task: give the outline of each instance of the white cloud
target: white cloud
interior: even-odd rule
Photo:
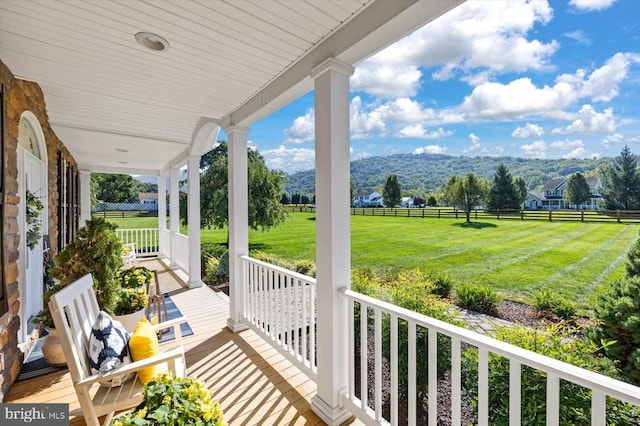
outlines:
[[[580,30],[576,30],[576,31],[569,32],[564,34],[564,36],[565,36],[576,41],[581,44],[586,45],[590,45],[591,41],[588,37],[584,32]]]
[[[566,159],[583,158],[585,157],[585,148],[583,147],[580,147],[576,148],[570,152],[562,156],[562,158]]]
[[[520,78],[505,85],[500,83],[488,82],[474,88],[470,95],[466,96],[461,108],[470,118],[504,119],[515,119],[535,115],[549,115],[554,111],[559,111],[570,105],[575,98],[575,93],[570,84],[563,82],[556,83],[553,87],[545,86],[539,89],[532,83],[530,78]]]
[[[598,113],[591,105],[585,103],[581,108],[577,115],[577,117],[569,126],[562,128],[556,128],[552,130],[552,133],[566,134],[583,133],[610,133],[615,131],[617,127],[616,119],[613,114],[613,108],[606,108],[602,113]]]
[[[413,154],[443,154],[447,152],[448,148],[448,147],[435,144],[436,145],[429,145],[424,147],[420,147],[414,150]]]
[[[454,132],[450,130],[444,130],[443,128],[439,128],[433,132],[429,132],[422,124],[416,124],[414,125],[407,126],[398,131],[395,136],[402,138],[410,138],[433,139],[437,139],[446,137],[450,136],[454,134]]]
[[[520,149],[524,152],[525,157],[534,158],[546,158],[547,145],[544,141],[540,140],[541,141],[536,141],[530,144],[521,145]]]
[[[602,146],[607,147],[622,143],[624,138],[622,134],[617,133],[606,135],[602,142]]]
[[[584,144],[582,140],[576,139],[578,140],[572,140],[564,139],[566,140],[556,141],[552,142],[550,145],[551,148],[566,150],[579,148],[583,148]]]
[[[432,76],[439,80],[446,80],[458,74],[471,84],[478,84],[486,81],[495,73],[550,69],[549,60],[560,46],[555,40],[545,43],[538,40],[528,40],[527,35],[536,25],[548,23],[552,19],[553,11],[546,0],[530,1],[494,1],[488,2],[470,1],[461,5],[358,65],[351,79],[352,89],[368,92],[375,96],[390,98],[415,95],[420,86],[421,68],[437,67]]]
[[[313,141],[315,137],[315,117],[313,109],[309,109],[304,116],[297,117],[291,126],[285,130],[286,143],[297,144]]]
[[[378,135],[383,137],[386,133],[386,125],[378,110],[368,111],[366,105],[363,105],[361,98],[359,96],[355,96],[352,100],[350,106],[350,119],[351,137],[354,139],[363,139]]]
[[[638,136],[637,136],[627,139],[628,142],[633,143],[640,143],[640,135]]]
[[[537,137],[541,137],[544,133],[544,129],[540,126],[536,124],[527,123],[522,127],[517,127],[512,133],[513,137],[523,138],[527,138],[533,136]]]
[[[261,151],[261,153],[265,159],[265,162],[268,168],[283,170],[288,173],[298,172],[297,171],[313,169],[315,166],[315,149],[299,148],[288,148],[281,144],[278,148]]]
[[[397,65],[393,62],[382,62],[372,59],[358,66],[350,80],[350,87],[352,91],[362,91],[378,97],[386,98],[390,98],[402,96],[415,96],[420,86],[420,81],[423,73],[414,65]]]
[[[494,146],[494,147],[482,149],[481,154],[485,156],[494,157],[501,156],[504,154],[505,150],[503,146]]]
[[[468,154],[472,153],[476,151],[480,148],[480,138],[476,135],[472,133],[468,136],[469,143],[470,145],[462,151],[463,153]]]
[[[594,101],[603,101],[607,102],[611,100],[619,94],[619,84],[627,77],[629,66],[633,63],[640,63],[640,55],[629,53],[616,53],[613,57],[609,58],[603,66],[593,71],[589,77],[585,80],[579,95],[581,97],[589,97]]]
[[[579,11],[597,11],[606,9],[610,7],[617,0],[570,0],[569,4]]]

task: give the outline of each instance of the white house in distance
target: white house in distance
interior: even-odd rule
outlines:
[[[142,192],[141,191],[138,195],[140,205],[141,204],[146,205],[146,204],[157,205],[158,203],[158,193]]]
[[[529,192],[528,199],[521,205],[525,209],[544,209],[548,210],[569,209],[598,209],[602,198],[599,192],[602,186],[599,176],[586,177],[586,179],[591,191],[592,197],[589,202],[577,206],[569,203],[564,200],[564,190],[567,180],[566,178],[561,178],[549,180],[545,184],[543,193]]]
[[[363,193],[358,193],[354,198],[353,207],[385,207],[383,198],[381,194],[375,191],[367,195]]]
[[[400,205],[402,207],[409,208],[413,207],[414,203],[413,201],[413,197],[402,197]]]

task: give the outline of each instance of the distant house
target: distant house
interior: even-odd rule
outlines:
[[[543,206],[544,195],[541,193],[537,193],[529,190],[527,200],[520,206],[524,209],[541,209]]]
[[[359,193],[354,199],[353,203],[354,207],[384,207],[383,196],[379,193],[375,191],[367,195]]]
[[[410,208],[413,207],[414,203],[413,202],[413,197],[402,197],[400,205],[402,207]]]
[[[140,205],[141,204],[146,204],[157,205],[158,201],[158,193],[154,193],[140,192],[138,195]]]
[[[544,190],[541,201],[541,208],[549,210],[566,209],[598,209],[602,199],[600,192],[602,184],[598,175],[587,177],[586,179],[591,191],[592,197],[588,202],[577,206],[569,203],[564,200],[564,190],[568,179],[562,178],[550,180],[545,183]],[[525,204],[531,200],[531,195]],[[535,207],[525,207],[526,208],[537,208]]]

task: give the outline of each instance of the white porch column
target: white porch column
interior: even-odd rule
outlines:
[[[81,226],[83,226],[85,222],[91,219],[91,203],[90,188],[91,172],[87,170],[79,170],[80,186],[80,218]]]
[[[167,205],[166,200],[166,175],[160,174],[157,181],[158,191],[158,210],[159,248],[159,253],[158,257],[165,257],[169,255],[167,249],[170,241],[166,241],[166,234],[163,230],[167,229],[166,220],[167,219],[166,212]]]
[[[315,138],[316,210],[317,320],[317,393],[312,399],[312,410],[329,425],[338,425],[350,418],[351,414],[342,407],[339,392],[347,387],[348,381],[347,365],[348,349],[348,309],[347,300],[338,297],[338,289],[342,287],[350,288],[351,251],[350,238],[350,207],[349,94],[349,77],[355,69],[349,65],[329,58],[310,74],[315,81]]]
[[[247,141],[248,128],[244,127],[234,126],[226,130],[228,138],[228,210],[229,224],[228,228],[229,236],[229,280],[230,316],[227,321],[228,327],[234,332],[238,332],[247,328],[242,319],[244,300],[244,276],[241,265],[240,256],[248,254],[248,174]]]
[[[174,167],[170,169],[170,191],[169,195],[170,201],[169,211],[170,217],[170,268],[176,269],[178,267],[174,260],[176,256],[175,252],[176,250],[175,244],[176,236],[179,232],[180,227],[179,206],[179,179],[178,175],[179,169]]]
[[[188,204],[187,208],[188,220],[189,252],[189,288],[201,287],[203,283],[201,279],[201,261],[200,263],[201,251],[200,210],[200,156],[188,156],[188,173],[187,177],[188,185]]]

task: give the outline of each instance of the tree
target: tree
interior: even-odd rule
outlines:
[[[433,195],[429,195],[428,199],[427,200],[427,206],[431,207],[435,207],[438,205],[437,198]]]
[[[606,209],[618,209],[627,210],[640,209],[640,173],[638,169],[637,158],[631,152],[628,146],[627,145],[621,150],[621,155],[615,159],[613,164],[604,169],[602,181],[604,186],[600,192],[605,202]]]
[[[271,171],[267,169],[263,158],[256,150],[248,149],[248,225],[253,229],[267,230],[284,222],[287,214],[285,209],[280,203],[286,181],[286,174],[281,171]],[[228,150],[226,141],[220,141],[218,146],[201,158],[200,168],[205,171],[201,175],[201,227],[223,228],[228,222]]]
[[[502,209],[518,209],[521,205],[519,192],[508,169],[504,164],[500,164],[495,172],[492,185],[488,195],[487,208],[491,210]]]
[[[129,175],[96,173],[92,173],[91,178],[95,183],[96,192],[95,195],[97,199],[103,202],[120,203],[135,202],[137,198],[137,184],[133,177]]]
[[[521,177],[519,177],[515,179],[514,184],[515,185],[518,196],[518,204],[521,205],[528,199],[528,189],[525,180]]]
[[[291,198],[287,193],[283,193],[281,198],[280,203],[283,204],[287,205],[291,203]]]
[[[426,198],[420,195],[417,195],[413,197],[413,202],[414,206],[422,206],[422,207],[426,205]]]
[[[580,173],[574,173],[568,179],[564,191],[564,200],[572,204],[578,206],[587,202],[592,198],[591,190],[585,177]]]
[[[472,173],[470,173],[465,177],[454,176],[449,179],[445,186],[445,198],[453,205],[464,210],[466,217],[466,222],[470,223],[471,210],[476,206],[482,203],[482,200],[486,197],[488,190],[488,186],[486,182]]]
[[[383,197],[385,205],[390,207],[394,207],[400,204],[401,200],[401,186],[398,180],[397,175],[391,173],[388,177],[383,190]]]

